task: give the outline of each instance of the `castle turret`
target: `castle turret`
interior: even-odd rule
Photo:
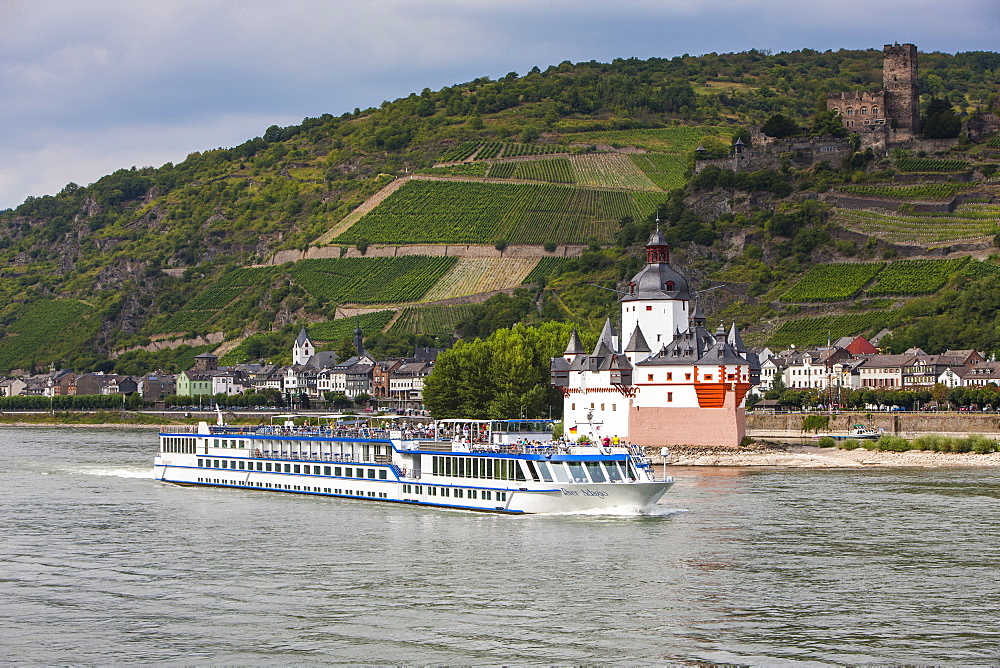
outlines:
[[[913,44],[884,45],[883,76],[883,86],[886,96],[887,114],[892,121],[892,126],[899,130],[915,134],[920,132],[919,119],[919,89],[917,49]]]
[[[647,339],[647,344],[655,350],[668,341],[664,336],[670,337],[676,330],[687,331],[688,305],[690,297],[687,279],[670,266],[670,246],[658,227],[651,236],[646,246],[647,264],[629,283],[628,292],[621,300],[623,332],[633,331],[637,326],[655,336],[655,340]]]

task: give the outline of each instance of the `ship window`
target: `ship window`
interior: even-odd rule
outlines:
[[[444,475],[449,476],[451,475],[452,465],[452,457],[448,457],[444,459],[445,466]]]
[[[541,480],[540,476],[536,467],[535,462],[531,461],[526,462],[530,474],[533,480]]]
[[[476,499],[477,497],[477,491],[475,490],[469,490],[468,494],[468,498],[472,499]]]
[[[256,465],[256,470],[258,471],[262,471],[262,464],[261,462],[257,462]]]
[[[551,463],[551,469],[556,481],[562,483],[567,483],[571,481],[568,475],[564,464],[560,462],[558,463]]]
[[[353,477],[354,475],[353,470],[351,467],[347,467],[346,469],[345,467],[345,477]]]
[[[455,489],[454,492],[454,496],[458,498],[463,498],[463,490],[461,489]]]
[[[601,468],[600,462],[593,461],[595,462],[586,462],[586,466],[592,481],[596,483],[605,482],[606,480],[603,472]]]
[[[448,488],[441,488],[441,495],[445,497],[451,496],[450,495],[450,489]]]
[[[198,459],[198,467],[203,467],[203,461],[202,459]]]
[[[295,466],[295,472],[298,473],[299,471],[299,466],[297,463]],[[309,473],[309,468],[307,465],[305,468],[305,472],[304,470],[303,473]]]
[[[621,473],[616,462],[605,462],[605,467],[608,479],[612,482],[617,482],[622,480]]]
[[[583,464],[580,462],[569,462],[568,464],[573,482],[588,482],[585,470]]]
[[[549,467],[548,463],[544,462],[538,462],[537,467],[540,474],[541,478],[544,482],[552,482],[553,480]]]
[[[500,501],[506,501],[506,492],[497,492],[497,500]]]
[[[375,474],[375,470],[373,469],[368,469],[367,472],[367,477],[370,479],[375,479],[376,475]]]
[[[214,467],[216,468],[220,468],[220,464],[219,460],[214,460]]]
[[[327,467],[329,466],[323,468],[324,472],[323,474],[326,476],[330,476],[331,474],[331,467]]]
[[[244,468],[244,462],[242,461],[240,461],[238,466],[240,470],[243,470]]]
[[[334,476],[338,476],[338,477],[342,475],[342,471],[341,467],[334,467]]]
[[[387,479],[387,472],[383,469],[379,471],[378,477],[383,480]]]
[[[513,466],[515,475],[514,474],[514,479],[520,481],[525,481],[525,474],[522,468],[517,461],[511,461]]]
[[[492,495],[492,491],[483,491],[483,499],[486,500],[491,500]]]
[[[214,447],[219,447],[219,439],[214,439]]]

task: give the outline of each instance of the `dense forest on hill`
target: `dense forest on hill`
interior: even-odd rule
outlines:
[[[582,161],[503,167],[503,177],[549,180],[559,206],[591,206],[578,224],[600,225],[584,235],[569,220],[557,235],[543,226],[558,218],[549,210],[511,222],[510,230],[543,230],[525,243],[579,242],[594,245],[584,257],[532,278],[535,292],[515,299],[524,319],[571,319],[586,327],[600,321],[613,304],[613,293],[588,284],[612,287],[638,265],[634,252],[659,216],[678,254],[697,278],[742,284],[751,297],[760,296],[829,257],[862,257],[883,251],[839,236],[837,217],[804,194],[846,184],[873,182],[903,164],[858,152],[849,165],[822,170],[769,172],[740,178],[709,171],[682,190],[697,142],[724,152],[732,139],[778,115],[801,127],[814,128],[823,122],[821,101],[828,92],[880,89],[882,51],[802,51],[784,53],[751,52],[561,64],[493,80],[486,77],[335,116],[328,113],[289,127],[274,126],[239,146],[196,152],[177,165],[122,169],[85,186],[70,183],[57,194],[29,198],[16,209],[0,212],[0,311],[0,368],[59,363],[80,369],[113,367],[107,356],[168,334],[187,337],[223,331],[229,341],[262,331],[286,337],[296,324],[334,318],[341,303],[389,303],[391,298],[344,288],[339,292],[316,289],[306,267],[275,268],[242,285],[219,283],[240,267],[266,262],[278,250],[301,250],[319,242],[363,202],[398,177],[433,167],[461,146],[519,146],[522,153],[576,156],[628,147],[650,152],[644,162],[632,157],[630,181],[606,186]],[[921,84],[925,107],[945,101],[956,114],[991,105],[1000,87],[1000,53],[920,54]],[[60,304],[40,312],[77,313],[72,345],[31,334],[59,326],[38,316],[41,304]],[[470,319],[433,315],[459,334],[486,336],[472,322],[508,322],[486,311]],[[718,300],[719,314],[750,324],[765,314],[765,307]],[[746,205],[724,214],[712,213],[709,199],[718,191],[739,192]],[[397,350],[418,340],[419,333],[401,328],[378,335],[384,350]],[[367,246],[372,235],[361,225],[341,232],[342,252]],[[749,239],[741,253],[721,252],[721,242],[734,236]],[[149,354],[147,364],[171,365],[170,353]],[[517,239],[495,236],[484,239],[498,248]],[[510,314],[510,303],[496,309]]]

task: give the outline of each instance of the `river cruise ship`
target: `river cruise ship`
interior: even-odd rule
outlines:
[[[228,487],[503,513],[566,513],[623,508],[643,510],[654,505],[674,482],[670,477],[654,475],[649,459],[638,446],[627,444],[608,446],[571,444],[553,440],[551,422],[538,420],[439,420],[422,426],[409,418],[373,418],[368,420],[336,415],[313,418],[317,424],[300,424],[302,416],[276,416],[282,423],[255,427],[200,424],[193,430],[160,433],[160,447],[153,466],[156,480],[184,485]]]

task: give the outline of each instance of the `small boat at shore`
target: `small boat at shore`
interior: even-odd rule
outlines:
[[[874,429],[861,424],[853,425],[849,434],[848,438],[861,439],[876,439],[882,436],[884,433],[884,429]]]
[[[159,434],[160,447],[154,462],[154,479],[173,484],[238,488],[513,514],[585,512],[618,508],[645,509],[654,505],[673,484],[672,477],[657,477],[641,447],[629,444],[606,446],[568,443],[552,439],[551,422],[543,420],[440,420],[427,425],[411,424],[413,418],[370,418],[371,424],[354,416],[328,415],[326,425],[295,424],[299,416],[285,415],[282,424],[246,427],[202,422],[192,431],[170,431]]]

